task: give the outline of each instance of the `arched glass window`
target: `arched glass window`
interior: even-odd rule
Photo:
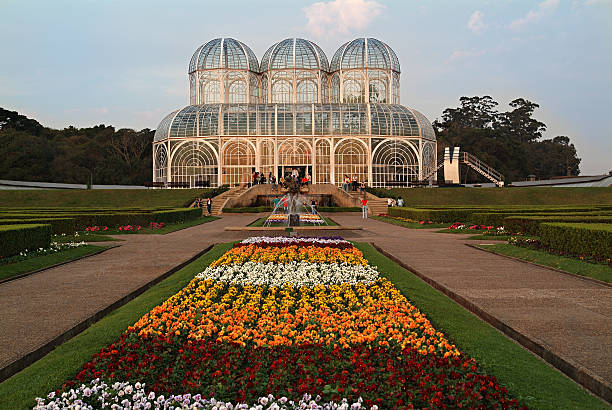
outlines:
[[[418,179],[418,160],[414,148],[406,142],[399,140],[385,140],[375,148],[373,156],[372,173],[373,177],[372,186],[381,187],[408,186],[409,182]]]
[[[286,80],[274,80],[272,87],[272,103],[292,103],[292,87],[290,83]]]
[[[235,80],[230,83],[228,91],[228,103],[247,103],[247,95],[246,97],[247,88],[245,82],[242,80]]]
[[[369,102],[376,103],[387,103],[386,95],[387,91],[386,90],[386,85],[384,81],[376,79],[377,80],[370,80],[369,87]]]
[[[317,86],[315,82],[311,80],[302,80],[297,86],[297,103],[317,103]]]
[[[364,101],[363,89],[361,81],[353,79],[348,79],[344,81],[344,90],[343,103],[363,103]]]
[[[220,82],[217,80],[209,80],[201,84],[203,84],[201,91],[201,99],[204,104],[215,103],[220,103]]]

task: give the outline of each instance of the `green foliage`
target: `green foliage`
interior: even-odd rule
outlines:
[[[67,249],[60,252],[44,255],[31,257],[21,261],[4,265],[0,265],[0,280],[7,279],[18,275],[22,275],[31,272],[50,267],[57,264],[71,261],[98,252],[105,248],[99,246],[89,245]]]
[[[396,216],[410,219],[430,221],[440,223],[448,222],[467,221],[475,210],[467,208],[468,209],[446,209],[442,210],[432,209],[424,209],[397,207],[390,207],[388,211],[390,216]]]
[[[152,215],[153,219],[151,221],[155,222],[174,223],[182,223],[194,220],[202,216],[202,209],[198,208],[183,208],[181,209],[173,209],[169,210],[157,211],[153,212]]]
[[[51,225],[39,224],[20,224],[16,225],[0,225],[0,257],[6,257],[18,254],[18,253],[27,249],[48,248],[50,244],[51,236]]]
[[[330,207],[324,206],[318,206],[317,209],[318,212],[362,212],[361,207],[346,207],[334,206]]]
[[[503,225],[506,231],[514,233],[522,233],[528,235],[538,235],[540,224],[548,222],[569,222],[592,223],[612,223],[612,215],[595,215],[590,214],[586,215],[530,215],[513,215],[505,217],[503,221]]]
[[[70,233],[74,233],[76,230],[76,224],[74,218],[45,218],[11,219],[4,219],[0,218],[0,225],[30,224],[47,224],[51,225],[52,232],[53,234]]]
[[[407,207],[433,207],[437,208],[444,207],[491,207],[491,205],[503,205],[521,208],[522,205],[544,205],[548,206],[555,205],[560,207],[566,205],[597,205],[600,209],[604,205],[612,205],[612,187],[599,188],[585,187],[570,187],[566,188],[558,187],[513,187],[509,188],[455,188],[433,189],[401,188],[386,189],[382,188],[367,188],[367,191],[381,198],[403,198]]]
[[[551,248],[561,251],[576,254],[583,254],[612,259],[612,224],[565,223],[541,223],[539,231],[540,241]]]
[[[138,131],[127,129],[116,130],[113,126],[100,125],[86,128],[69,127],[60,131],[44,127],[34,120],[4,109],[0,108],[0,159],[0,174],[4,179],[87,184],[92,178],[94,184],[113,184],[142,185],[151,179],[153,130],[145,129]]]
[[[515,99],[509,103],[511,110],[499,113],[496,109],[498,103],[489,96],[460,97],[460,107],[444,109],[441,120],[436,120],[433,124],[437,132],[439,156],[441,159],[445,147],[459,146],[462,150],[473,154],[499,171],[505,176],[507,182],[526,179],[528,175],[533,174],[540,179],[547,179],[554,176],[578,175],[580,161],[575,148],[567,136],[561,136],[541,141],[542,134],[546,129],[546,124],[532,117],[539,105],[522,98]],[[465,182],[482,182],[487,180],[466,166],[462,165]]]
[[[162,207],[189,207],[197,197],[205,198],[214,196],[225,191],[227,186],[213,189],[128,189],[106,190],[0,190],[0,204],[4,207],[15,207],[35,209],[47,209],[56,207],[69,208],[106,208],[110,209],[125,208],[136,209]]]

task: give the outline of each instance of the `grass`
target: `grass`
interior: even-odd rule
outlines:
[[[392,281],[404,295],[426,314],[435,327],[446,334],[463,352],[476,359],[484,371],[497,377],[500,383],[506,387],[513,396],[531,408],[544,409],[605,409],[609,408],[599,399],[587,392],[567,377],[509,339],[497,330],[481,320],[447,297],[375,250],[370,244],[358,243],[357,246],[372,265],[377,265],[381,273]]]
[[[145,207],[149,208],[161,206],[178,207],[185,207],[192,203],[195,197],[206,197],[217,192],[212,189],[128,189],[106,190],[71,190],[10,190],[0,191],[0,204],[4,207],[31,207],[35,208],[48,207]]]
[[[105,248],[103,247],[91,245],[87,245],[76,248],[68,249],[60,252],[39,256],[34,256],[21,261],[4,265],[0,265],[0,280],[8,279],[9,278],[43,269],[57,264],[71,261],[84,256],[90,255]]]
[[[166,224],[162,228],[158,229],[153,229],[149,227],[144,227],[139,231],[119,231],[113,228],[112,232],[106,231],[110,233],[108,234],[117,235],[144,234],[165,234],[170,233],[187,228],[199,225],[210,222],[221,218],[214,216],[203,216],[203,217],[190,221],[182,223],[178,223]]]
[[[533,262],[565,271],[574,274],[588,277],[610,283],[612,282],[612,267],[602,264],[595,264],[564,256],[555,255],[545,251],[530,249],[517,246],[510,244],[497,244],[483,246],[481,248],[499,253],[503,255],[515,257],[526,261]]]
[[[368,191],[380,197],[404,198],[406,207],[417,205],[557,205],[612,205],[612,187],[603,187],[599,188],[589,187],[540,187],[536,188],[530,187],[513,187],[511,188],[454,188],[432,189],[397,188],[390,189],[376,188],[369,188]]]
[[[77,235],[64,235],[66,236],[58,235],[52,237],[52,242],[64,243],[85,241],[86,242],[99,242],[116,241],[120,240],[109,236],[101,234],[91,233],[86,232],[82,232]]]
[[[414,229],[428,229],[444,227],[448,227],[449,224],[422,224],[403,221],[396,219],[388,217],[380,216],[370,216],[369,218],[375,219],[380,221],[385,222],[392,224]]]
[[[490,240],[507,241],[512,237],[508,235],[493,235],[481,234],[479,235],[473,235],[466,239],[471,240]]]
[[[248,225],[249,226],[258,227],[262,227],[267,219],[267,217],[263,217]],[[323,217],[322,215],[322,217],[327,223],[327,225],[333,226],[337,226],[338,224],[329,218],[327,217]],[[285,224],[277,223],[273,223],[275,224],[271,224],[271,226],[285,226]]]
[[[90,358],[102,348],[118,339],[125,330],[147,312],[173,295],[186,286],[196,273],[202,271],[209,264],[233,245],[229,243],[215,246],[212,250],[150,289],[138,297],[119,308],[75,337],[60,346],[41,359],[4,382],[0,384],[0,408],[5,410],[33,408],[35,397],[43,397],[49,392],[59,388],[64,381],[74,376]]]

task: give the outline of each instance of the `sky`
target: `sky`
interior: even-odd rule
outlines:
[[[522,97],[541,105],[533,116],[547,125],[546,139],[562,134],[570,137],[582,159],[582,175],[607,173],[612,167],[612,0],[503,0],[475,1],[398,0],[248,1],[157,1],[153,0],[107,1],[42,1],[1,0],[0,38],[4,39],[0,59],[0,107],[20,112],[50,127],[112,125],[118,128],[154,129],[166,114],[189,103],[187,68],[192,55],[198,46],[214,38],[233,37],[249,45],[260,60],[266,50],[276,42],[289,37],[307,38],[321,46],[329,60],[343,42],[360,37],[374,37],[387,43],[397,53],[401,66],[401,103],[421,111],[433,122],[445,108],[458,106],[460,96],[489,95],[499,102],[499,110],[506,110],[510,101]]]

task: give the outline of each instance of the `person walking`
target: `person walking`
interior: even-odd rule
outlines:
[[[362,206],[362,217],[363,219],[367,219],[368,217],[368,209],[367,204],[368,202],[366,198],[364,197],[361,202]]]
[[[212,203],[213,203],[211,198],[208,198],[206,202],[207,211],[210,216],[212,212]]]
[[[360,193],[362,194],[366,193],[365,192],[366,185],[365,182],[362,181],[360,184]]]

